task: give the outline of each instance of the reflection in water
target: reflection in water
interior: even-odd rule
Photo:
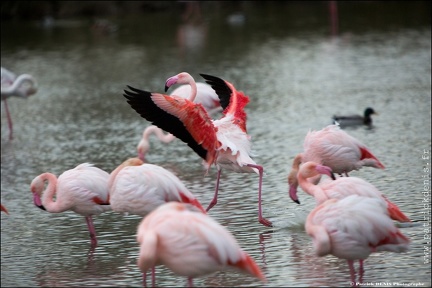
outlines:
[[[186,58],[192,61],[199,56],[205,47],[207,39],[207,25],[203,18],[201,14],[201,2],[197,1],[186,1],[186,8],[182,16],[183,21],[178,27],[176,37],[179,52],[182,59]]]

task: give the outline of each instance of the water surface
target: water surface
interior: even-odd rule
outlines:
[[[10,98],[9,105],[14,123],[14,139],[9,142],[6,117],[2,103],[1,148],[1,201],[10,210],[10,215],[1,214],[1,287],[142,286],[141,275],[136,264],[138,252],[135,235],[140,218],[109,212],[94,218],[99,244],[90,256],[88,233],[83,217],[72,213],[50,214],[34,207],[29,187],[33,178],[46,171],[57,175],[84,162],[90,162],[109,172],[125,159],[136,155],[136,147],[144,128],[150,124],[132,110],[122,95],[126,85],[162,93],[167,77],[187,70],[200,82],[200,72],[225,78],[249,96],[247,128],[252,138],[256,162],[264,166],[263,197],[264,216],[274,221],[275,228],[263,227],[257,220],[257,197],[258,177],[254,174],[237,174],[223,170],[218,203],[209,213],[233,233],[242,247],[258,262],[269,281],[265,285],[247,276],[231,272],[221,272],[194,280],[195,286],[349,286],[349,271],[346,261],[330,256],[319,258],[314,255],[311,240],[304,230],[304,219],[314,204],[313,200],[300,190],[301,206],[289,200],[286,178],[295,155],[301,151],[304,137],[310,129],[320,129],[329,124],[332,114],[361,113],[369,105],[379,112],[372,130],[362,127],[346,130],[367,145],[386,167],[384,171],[367,168],[351,173],[372,182],[418,224],[431,225],[423,217],[430,214],[430,197],[424,200],[424,180],[431,176],[422,169],[430,166],[430,160],[421,158],[431,151],[431,45],[430,15],[425,19],[420,9],[401,4],[379,2],[372,5],[340,5],[338,34],[332,34],[328,7],[323,4],[265,6],[243,5],[244,23],[229,24],[225,16],[239,11],[211,10],[204,14],[205,22],[199,25],[181,23],[178,18],[156,12],[145,17],[117,19],[119,28],[115,34],[105,34],[90,30],[86,21],[76,21],[46,29],[35,23],[2,23],[1,64],[14,72],[34,74],[40,84],[38,94],[26,100]],[[413,242],[408,253],[378,253],[371,255],[365,263],[364,283],[417,283],[430,287],[430,248],[430,233],[419,225],[401,229]],[[179,140],[166,145],[153,141],[148,161],[173,171],[205,205],[212,199],[216,172],[214,168],[205,176],[198,156]],[[157,271],[157,284],[161,286],[186,286],[186,279],[176,276],[162,266]]]

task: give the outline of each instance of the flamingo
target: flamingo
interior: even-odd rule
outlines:
[[[37,92],[37,83],[33,76],[28,74],[22,74],[17,77],[15,74],[1,66],[1,98],[4,103],[8,122],[9,132],[9,139],[12,140],[13,138],[13,128],[12,119],[9,111],[7,102],[7,98],[14,96],[23,98],[27,98]]]
[[[305,137],[303,145],[304,151],[296,155],[293,162],[293,167],[288,176],[288,181],[290,194],[296,193],[298,185],[296,175],[298,171],[298,167],[303,163],[311,161],[330,167],[334,173],[349,176],[348,173],[354,170],[358,170],[365,166],[381,169],[385,169],[385,167],[371,151],[367,146],[343,130],[337,125],[329,125],[318,131],[309,131]],[[319,182],[319,176],[313,179],[315,183]]]
[[[157,207],[169,201],[175,201],[188,203],[196,207],[204,213],[207,213],[200,203],[190,191],[186,187],[180,179],[171,172],[162,167],[152,164],[144,163],[138,158],[129,158],[121,164],[110,174],[109,185],[110,204],[113,211],[123,213],[128,213],[145,216]]]
[[[246,131],[246,115],[244,108],[249,101],[249,97],[239,91],[229,82],[215,76],[200,74],[219,96],[224,116],[220,119],[213,121],[200,103],[193,103],[194,97],[190,99],[145,91],[128,86],[131,91],[125,90],[124,96],[133,109],[144,118],[162,129],[171,133],[184,142],[206,161],[207,172],[213,163],[218,169],[214,196],[206,210],[208,211],[217,203],[218,189],[222,168],[239,173],[255,173],[259,174],[258,195],[258,217],[261,224],[271,227],[273,223],[262,216],[261,194],[262,188],[263,167],[255,163],[251,156],[251,146],[250,137]],[[171,83],[168,79],[166,87]]]
[[[163,265],[178,275],[188,277],[188,286],[193,287],[193,278],[210,274],[216,271],[234,269],[254,276],[265,282],[266,278],[252,257],[242,250],[233,235],[223,226],[209,216],[198,211],[188,204],[177,202],[169,202],[158,207],[142,220],[137,229],[137,241],[140,247],[139,257],[137,264],[143,274],[144,286],[146,278],[146,272],[150,269],[154,270],[155,265]]]
[[[33,195],[34,204],[41,209],[53,213],[59,213],[67,211],[72,211],[85,217],[90,234],[91,246],[96,248],[97,244],[97,239],[92,217],[94,215],[98,215],[104,212],[111,210],[108,200],[108,186],[109,174],[103,170],[96,167],[92,164],[88,163],[82,163],[72,169],[65,171],[57,178],[54,174],[46,172],[34,178],[31,183],[30,188]],[[44,187],[47,181],[46,190]]]
[[[183,84],[171,92],[170,95],[174,95],[186,98],[196,103],[201,103],[210,115],[213,115],[221,109],[218,96],[211,86],[206,83],[199,82],[195,82],[194,78],[187,72],[183,72],[167,79],[165,89],[166,90],[171,86],[175,84]],[[143,161],[145,161],[145,156],[148,152],[150,148],[149,138],[153,134],[161,141],[165,143],[169,143],[177,138],[170,133],[165,134],[163,130],[152,124],[144,129],[142,137],[137,147],[138,157]],[[195,92],[197,96],[193,96]]]
[[[6,207],[2,204],[0,204],[1,208],[1,212],[2,211],[6,214],[8,215],[9,213]]]
[[[143,161],[145,161],[145,156],[148,152],[150,149],[150,144],[149,139],[152,134],[153,134],[161,141],[165,143],[169,143],[176,139],[176,138],[173,134],[169,133],[165,134],[162,129],[161,129],[154,125],[150,125],[144,129],[142,137],[137,146],[138,158],[142,160]]]
[[[299,171],[297,176],[299,184],[303,191],[315,198],[317,206],[330,199],[341,199],[354,194],[365,197],[378,198],[385,202],[388,211],[388,213],[392,219],[401,222],[411,222],[411,220],[401,211],[397,205],[392,202],[381,192],[373,185],[361,178],[355,177],[341,177],[334,180],[329,180],[317,185],[307,181],[308,178],[323,174],[332,177],[332,172],[330,167],[321,165],[311,161],[303,164]],[[298,201],[296,193],[289,195],[294,202]]]
[[[354,261],[359,259],[360,269],[360,273],[363,273],[363,261],[368,258],[371,253],[383,251],[389,251],[399,253],[407,251],[409,247],[410,240],[404,235],[399,230],[388,215],[384,202],[378,198],[363,197],[358,195],[351,195],[342,199],[329,199],[313,209],[307,217],[305,224],[305,228],[308,235],[312,237],[314,249],[317,256],[321,257],[330,254],[341,259],[346,259],[350,270],[351,282],[355,283],[355,278]]]
[[[350,126],[364,125],[368,126],[372,126],[372,120],[371,115],[378,115],[378,114],[373,108],[369,107],[368,107],[364,110],[364,114],[363,116],[359,115],[333,115],[332,120],[333,124],[337,124],[343,127]]]

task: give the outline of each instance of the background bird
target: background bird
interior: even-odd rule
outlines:
[[[16,97],[27,98],[37,92],[37,83],[33,76],[28,74],[22,74],[17,77],[15,74],[1,66],[1,98],[4,104],[8,122],[9,132],[9,139],[12,140],[13,138],[13,125],[7,102],[7,98],[14,96]]]
[[[349,175],[347,174],[354,170],[358,170],[364,167],[371,167],[381,169],[386,168],[371,151],[369,148],[357,139],[346,132],[336,125],[329,125],[318,131],[309,131],[304,139],[303,148],[303,152],[298,154],[293,161],[293,167],[288,176],[289,194],[296,193],[298,185],[296,176],[298,171],[298,167],[303,163],[311,161],[330,167],[333,173]],[[319,180],[319,175],[314,180],[316,184]]]
[[[85,217],[90,235],[92,247],[97,246],[97,241],[96,234],[92,218],[93,215],[98,215],[104,212],[111,210],[108,200],[108,186],[109,174],[103,170],[96,167],[88,163],[84,163],[62,173],[58,178],[53,173],[43,173],[33,179],[30,186],[31,191],[33,195],[34,204],[38,207],[51,213],[59,213],[67,211],[72,211]],[[45,189],[45,182],[48,183]]]
[[[206,212],[202,205],[178,177],[171,172],[160,166],[152,164],[144,163],[139,158],[129,158],[121,164],[110,174],[109,187],[110,202],[112,210],[116,212],[145,216],[154,209],[163,204],[170,201],[175,201],[188,203],[196,207],[204,213]]]
[[[331,177],[333,175],[330,167],[325,166],[312,162],[308,162],[303,164],[299,171],[298,176],[299,184],[303,191],[315,198],[317,206],[330,199],[341,199],[355,194],[361,196],[381,199],[385,203],[388,213],[392,219],[401,222],[412,222],[400,209],[397,205],[392,202],[380,191],[372,184],[361,178],[355,177],[340,177],[334,180],[327,179],[318,185],[307,181],[308,178],[321,174]],[[298,203],[297,194],[290,194],[291,199]]]
[[[254,173],[259,174],[258,203],[258,214],[259,222],[266,226],[272,226],[271,222],[262,216],[261,198],[263,167],[255,163],[251,156],[251,146],[250,137],[246,131],[246,115],[244,108],[249,101],[249,97],[238,91],[231,83],[217,77],[204,74],[200,74],[215,91],[219,97],[224,117],[213,121],[200,103],[193,103],[193,98],[189,99],[141,90],[128,86],[131,91],[126,90],[124,95],[133,109],[144,118],[166,131],[171,133],[184,142],[206,161],[208,170],[213,163],[217,166],[218,171],[214,196],[206,211],[209,211],[217,202],[219,183],[222,168],[231,170],[235,172]]]
[[[371,115],[378,115],[378,113],[374,111],[374,109],[370,107],[367,107],[364,111],[364,112],[363,116],[359,115],[334,115],[332,118],[332,123],[335,124],[340,125],[341,127],[365,125],[370,127],[371,125],[372,127],[373,121]]]
[[[360,273],[363,274],[363,261],[368,258],[371,253],[385,251],[389,251],[399,253],[407,251],[409,248],[410,240],[404,235],[399,230],[388,215],[387,210],[384,204],[380,199],[352,195],[342,199],[332,199],[326,201],[312,210],[306,220],[305,227],[307,234],[312,237],[314,249],[317,256],[322,257],[330,254],[342,259],[346,259],[350,268],[351,282],[355,282],[355,276],[354,261],[359,259],[360,265]]]
[[[163,265],[178,275],[188,277],[189,287],[193,285],[193,278],[210,274],[217,271],[233,269],[267,281],[260,268],[250,256],[242,250],[233,235],[224,227],[209,216],[204,214],[187,204],[175,202],[170,202],[160,206],[142,220],[137,230],[137,241],[140,247],[138,266],[143,274],[144,280],[146,272],[157,265]]]

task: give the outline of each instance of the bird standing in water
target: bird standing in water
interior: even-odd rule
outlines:
[[[58,178],[53,173],[44,173],[34,178],[30,185],[30,189],[33,194],[34,204],[41,209],[53,213],[59,213],[67,211],[72,211],[85,217],[90,235],[92,247],[97,247],[97,241],[96,234],[92,218],[93,215],[98,215],[104,212],[112,210],[108,201],[108,186],[109,174],[103,170],[96,167],[88,163],[84,163],[62,173]],[[45,189],[45,182],[48,183]]]
[[[22,98],[27,98],[37,92],[37,83],[33,76],[28,74],[22,74],[17,77],[14,73],[2,67],[1,68],[1,99],[5,105],[5,109],[7,117],[9,130],[9,139],[12,140],[13,138],[13,125],[7,102],[7,98],[14,96]]]
[[[352,195],[342,199],[331,199],[314,208],[307,217],[305,227],[307,234],[312,237],[314,249],[317,256],[322,257],[330,254],[341,259],[346,259],[350,270],[351,282],[355,283],[355,276],[354,261],[359,259],[360,267],[360,278],[364,273],[363,265],[364,260],[368,258],[371,253],[385,251],[389,251],[399,253],[407,251],[409,248],[410,240],[404,235],[400,231],[394,224],[392,220],[388,215],[386,205],[381,199],[375,198],[364,197],[357,195]]]
[[[229,82],[214,76],[204,74],[200,74],[215,91],[219,97],[223,112],[223,117],[217,120],[212,120],[207,112],[201,104],[193,102],[194,96],[189,99],[145,91],[128,86],[131,91],[125,90],[124,96],[133,109],[144,118],[164,130],[171,133],[184,142],[206,161],[208,170],[213,163],[218,170],[214,197],[207,209],[208,212],[217,202],[220,177],[222,168],[242,173],[255,173],[259,174],[258,193],[258,214],[259,222],[266,226],[272,226],[271,222],[262,216],[262,206],[261,202],[262,188],[263,167],[255,163],[251,156],[251,142],[246,130],[246,115],[244,108],[249,101],[249,97],[239,91]],[[165,85],[169,87],[171,83],[181,83],[184,74],[180,73],[168,79]],[[197,96],[196,91],[192,94]]]
[[[152,279],[153,285],[155,281],[154,266],[159,265],[164,265],[176,274],[188,277],[189,288],[193,286],[192,279],[200,276],[204,276],[217,271],[233,269],[256,277],[265,282],[266,278],[251,256],[242,250],[234,237],[225,227],[221,225],[208,215],[202,213],[191,205],[177,202],[170,202],[160,206],[144,218],[139,225],[137,231],[137,241],[140,247],[138,266],[143,274],[143,280],[145,285],[147,270],[152,269]]]

